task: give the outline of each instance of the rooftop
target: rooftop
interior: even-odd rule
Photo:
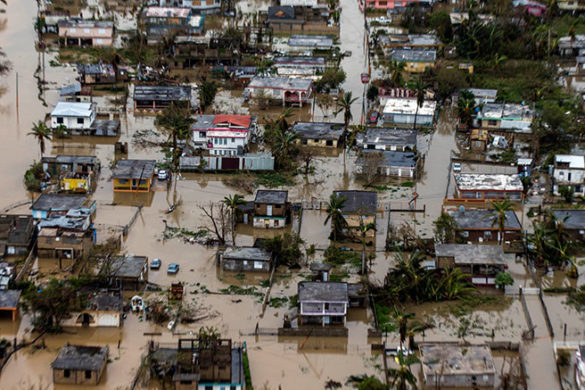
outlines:
[[[134,100],[141,100],[172,101],[190,101],[191,97],[191,86],[161,86],[141,85],[135,87],[134,94]]]
[[[33,203],[31,207],[34,210],[58,210],[68,210],[73,209],[82,208],[87,200],[85,196],[72,195],[58,194],[41,194]]]
[[[478,114],[478,119],[506,120],[531,121],[534,117],[534,111],[526,105],[518,104],[488,103],[483,105],[483,106]]]
[[[271,262],[271,253],[264,249],[253,247],[228,247],[223,253],[223,257],[225,258],[243,260],[258,261]]]
[[[399,114],[408,115],[429,116],[434,115],[436,108],[436,102],[427,100],[424,101],[422,107],[418,107],[417,99],[403,98],[389,98],[384,108],[383,113],[386,114]]]
[[[556,155],[555,158],[555,164],[568,164],[569,168],[576,169],[585,169],[585,156],[577,155]]]
[[[313,262],[309,265],[309,269],[314,272],[321,272],[325,271],[326,272],[331,270],[332,269],[332,265],[327,263]]]
[[[112,172],[112,177],[118,179],[147,179],[154,176],[155,160],[144,160],[124,159],[120,159],[117,163]]]
[[[325,49],[329,49],[334,45],[333,37],[329,36],[317,35],[291,35],[288,41],[288,45],[292,46],[311,47]]]
[[[52,216],[38,223],[38,228],[60,228],[70,230],[84,230],[89,228],[91,211],[88,209],[74,209],[69,211],[66,215],[60,215]]]
[[[344,123],[311,122],[295,122],[291,130],[299,135],[300,138],[315,139],[327,139],[338,140],[343,133]]]
[[[578,34],[573,37],[569,36],[562,37],[558,39],[558,43],[557,44],[560,49],[579,48],[585,48],[585,35],[579,34]]]
[[[352,190],[350,191],[335,191],[335,193],[344,197],[345,199],[344,207],[342,209],[342,213],[355,213],[367,215],[375,215],[377,210],[377,193],[372,191],[364,191]]]
[[[118,277],[137,278],[141,275],[148,262],[148,258],[144,256],[125,256],[121,257],[118,257],[113,260],[110,267],[112,271],[113,275]]]
[[[248,88],[263,88],[272,89],[295,90],[300,90],[304,91],[310,89],[312,85],[312,80],[310,79],[295,78],[281,77],[263,77],[257,76],[252,79],[248,85]]]
[[[405,62],[436,62],[436,50],[423,50],[401,49],[394,49],[390,58],[394,61]]]
[[[497,215],[494,210],[484,209],[471,209],[469,210],[449,210],[448,213],[453,216],[459,229],[465,230],[486,229],[497,229],[497,220],[496,222]],[[521,230],[521,225],[514,211],[507,211],[505,214],[505,220],[504,225],[506,230]]]
[[[21,294],[21,290],[0,290],[0,309],[17,309]]]
[[[123,302],[122,297],[119,291],[112,291],[103,290],[91,293],[89,298],[87,304],[86,310],[109,311],[121,311],[123,308]]]
[[[188,18],[191,12],[190,8],[168,7],[161,7],[153,6],[145,9],[143,13],[144,18],[145,17],[172,18]]]
[[[407,129],[372,128],[367,128],[366,133],[364,134],[360,133],[357,140],[359,144],[372,144],[408,147],[412,149],[416,146],[418,133],[417,130]]]
[[[247,115],[234,115],[218,114],[213,118],[212,124],[221,127],[241,127],[247,129],[252,122],[251,116]]]
[[[114,28],[114,23],[110,21],[99,21],[89,20],[78,18],[70,18],[66,20],[61,20],[57,23],[59,27],[65,27],[88,28],[102,28],[100,29],[109,28]]]
[[[574,230],[585,230],[585,210],[571,209],[565,210],[552,210],[553,216],[560,222],[561,222],[564,228]]]
[[[365,164],[364,158],[368,156],[378,154],[382,156],[382,159],[379,166],[388,167],[415,167],[417,163],[417,157],[416,153],[412,152],[390,151],[382,151],[378,150],[364,149],[360,154],[358,159],[357,164]]]
[[[109,74],[113,76],[115,74],[113,66],[110,64],[104,64],[101,62],[91,64],[78,64],[77,67],[79,72],[85,74]]]
[[[60,92],[60,96],[68,96],[73,95],[77,93],[80,93],[82,89],[81,84],[78,82],[74,82],[74,83],[61,87]]]
[[[298,302],[348,302],[348,288],[347,283],[341,282],[300,282],[298,285]]]
[[[283,20],[295,20],[295,12],[293,6],[268,6],[268,20],[272,19]]]
[[[456,184],[458,189],[466,191],[469,190],[487,190],[510,191],[523,191],[523,185],[518,174],[495,174],[463,173],[455,175]]]
[[[257,203],[274,204],[286,204],[288,195],[288,191],[268,190],[257,190],[256,197],[254,203],[259,204]]]
[[[91,133],[96,136],[108,136],[113,137],[117,136],[119,131],[120,125],[120,121],[116,120],[110,120],[96,119],[93,123],[90,128],[92,130]]]
[[[293,65],[297,66],[300,65],[323,66],[326,64],[326,60],[324,57],[304,56],[283,56],[279,57],[274,57],[273,61],[276,66]]]
[[[71,370],[79,370],[98,371],[106,362],[108,351],[108,346],[87,346],[69,345],[69,344],[62,347],[56,359],[52,364],[52,369]]]
[[[439,343],[441,344],[423,344],[419,347],[423,372],[425,376],[437,374],[444,375],[470,375],[495,374],[495,367],[491,352],[488,346],[484,345],[470,345],[462,346],[451,344]]]
[[[473,94],[475,98],[487,98],[496,100],[498,91],[497,89],[486,89],[470,88],[466,88],[468,89],[463,89]]]
[[[61,164],[84,164],[89,165],[96,164],[99,162],[96,156],[85,156],[63,155],[59,155],[55,156],[45,156],[40,160],[43,162]]]
[[[422,47],[441,46],[442,44],[438,38],[434,35],[428,34],[392,34],[388,35],[382,35],[379,37],[379,41],[383,46],[390,47]]]
[[[455,264],[506,264],[503,248],[499,245],[487,245],[465,244],[435,244],[435,251],[436,257],[453,257]]]
[[[89,118],[92,114],[93,110],[93,104],[84,102],[58,102],[51,114],[51,116],[68,117],[85,117]]]

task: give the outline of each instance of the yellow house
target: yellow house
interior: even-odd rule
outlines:
[[[343,135],[344,127],[344,123],[309,122],[295,122],[291,131],[297,135],[295,142],[302,145],[318,147],[326,147],[337,148]]]
[[[69,192],[76,192],[85,193],[90,192],[92,182],[91,178],[92,174],[86,174],[70,172],[63,177],[61,181],[61,190]]]
[[[114,192],[149,192],[151,187],[152,181],[154,177],[155,161],[153,160],[144,160],[120,159],[113,170]]]
[[[426,69],[435,67],[436,61],[436,49],[430,49],[420,50],[418,49],[396,49],[392,51],[391,60],[405,64],[404,70],[410,73],[423,73]]]

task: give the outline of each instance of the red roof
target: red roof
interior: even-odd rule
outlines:
[[[225,123],[230,123],[230,124],[243,127],[247,129],[250,126],[251,120],[250,116],[242,115],[216,115],[212,123],[214,124]]]

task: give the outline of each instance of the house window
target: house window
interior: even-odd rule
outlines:
[[[205,386],[205,390],[213,390],[213,386]]]
[[[202,6],[201,5],[201,1],[193,1],[193,3],[192,3],[194,7]]]
[[[191,385],[192,383],[192,381],[188,380],[182,380],[181,379],[180,384],[185,385]]]
[[[63,124],[64,122],[64,118],[62,117],[58,117],[57,116],[56,121],[59,124]]]
[[[66,369],[65,371],[64,369],[64,377],[66,378],[70,378],[71,374],[70,370]]]
[[[72,33],[76,33],[76,28],[71,28],[70,31]]]
[[[96,38],[96,43],[99,44],[103,44],[103,39],[98,38],[97,40]]]
[[[279,226],[279,220],[277,219],[275,220],[274,221],[274,225],[275,227]]]
[[[91,379],[92,375],[92,372],[88,370],[86,370],[85,373],[85,379]]]
[[[105,29],[99,29],[98,31],[100,35],[105,35],[106,33]]]
[[[469,237],[469,232],[467,231],[462,231],[461,234],[462,237],[467,238]]]
[[[226,145],[227,145],[227,138],[223,138],[223,144]]]
[[[488,126],[495,126],[497,125],[497,121],[495,120],[488,120]]]
[[[199,132],[200,139],[201,138],[206,138],[206,132],[202,131],[203,132]]]
[[[77,118],[77,124],[83,124],[84,122],[84,118]]]
[[[84,32],[85,34],[89,34],[90,33],[90,29],[86,28],[85,27]]]
[[[231,138],[231,143],[234,143],[235,142],[235,138]]]
[[[281,207],[281,205],[274,205],[275,210],[276,209],[280,209]]]

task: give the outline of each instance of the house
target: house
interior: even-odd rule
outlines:
[[[291,129],[291,131],[297,135],[296,143],[309,146],[330,147],[336,148],[341,145],[342,138],[345,127],[344,123],[311,122],[295,122]]]
[[[201,35],[203,31],[204,16],[200,15],[192,15],[192,8],[151,6],[145,8],[141,15],[140,22],[145,28],[148,38],[147,37],[148,44],[154,44],[161,41],[165,37],[180,35],[184,36],[197,35]]]
[[[302,282],[298,283],[299,321],[299,325],[319,325],[323,326],[332,325],[344,325],[347,313],[349,303],[348,290],[348,285],[344,282],[328,282]]]
[[[34,219],[46,219],[58,215],[66,215],[70,210],[83,209],[89,209],[91,214],[95,213],[96,207],[96,201],[90,201],[87,197],[78,195],[54,194],[46,194],[42,194],[33,202],[31,207],[32,211],[32,215]]]
[[[46,9],[44,10],[40,10],[39,18],[44,21],[44,26],[42,26],[41,31],[43,34],[48,33],[58,34],[58,26],[59,22],[63,21],[67,21],[70,17],[70,12],[67,10],[50,10]]]
[[[330,51],[334,49],[334,40],[332,36],[324,35],[307,35],[298,34],[294,35],[291,35],[288,40],[287,45],[290,51],[298,53],[302,52],[311,51]]]
[[[520,178],[517,174],[488,174],[462,173],[455,175],[456,195],[456,199],[472,199],[479,200],[502,199],[516,200],[521,201],[524,197],[524,187]]]
[[[480,127],[494,131],[509,131],[523,133],[531,133],[531,125],[535,115],[534,110],[525,105],[519,104],[488,103],[482,106],[476,118]]]
[[[260,20],[271,29],[275,33],[310,33],[330,33],[337,34],[339,30],[338,25],[332,25],[328,23],[330,15],[330,11],[328,5],[317,5],[309,7],[305,6],[296,6],[279,4],[281,5],[269,6],[267,12],[260,14]]]
[[[380,35],[378,38],[378,45],[385,49],[390,49],[390,51],[385,51],[387,55],[391,54],[393,49],[411,49],[415,50],[428,49],[437,49],[444,46],[442,42],[433,34],[390,34],[386,35]]]
[[[576,57],[580,55],[585,48],[585,35],[578,34],[573,37],[569,36],[565,36],[558,39],[557,46],[561,56],[566,57]]]
[[[420,108],[417,103],[417,99],[399,98],[395,98],[393,99],[388,99],[383,110],[383,118],[385,123],[398,125],[401,126],[406,125],[415,127],[418,126],[430,126],[434,123],[436,111],[436,102],[425,100]]]
[[[497,97],[498,91],[497,89],[487,89],[471,88],[467,88],[461,90],[454,94],[452,100],[454,104],[458,104],[457,103],[462,91],[466,91],[473,94],[475,102],[477,106],[484,105],[490,103],[495,103]]]
[[[104,289],[100,290],[83,290],[79,292],[77,298],[79,302],[80,310],[74,310],[69,319],[63,321],[63,326],[82,327],[120,327],[122,323],[123,298],[121,290],[111,290]]]
[[[422,73],[429,69],[434,67],[436,63],[436,50],[432,49],[394,49],[390,57],[392,62],[393,61],[405,64],[404,70],[411,73]]]
[[[75,135],[112,136],[117,136],[120,128],[120,122],[116,120],[104,120],[96,119],[97,114],[95,103],[85,102],[58,102],[51,114],[51,128],[55,129],[61,126],[65,126],[67,130],[66,132]]]
[[[365,149],[361,152],[357,161],[357,165],[361,166],[362,170],[375,169],[380,175],[387,176],[405,177],[413,179],[416,177],[418,164],[418,158],[417,154],[413,152],[391,151],[382,151]]]
[[[470,209],[468,210],[462,209],[460,210],[448,210],[448,213],[454,218],[458,233],[463,238],[468,242],[478,243],[487,242],[501,242],[499,241],[510,242],[522,239],[522,227],[518,218],[514,211],[507,211],[505,214],[503,238],[500,232],[497,221],[497,215],[493,210],[483,209]]]
[[[27,255],[34,241],[36,235],[33,218],[28,215],[16,215],[4,214],[0,216],[0,258],[6,256],[23,256]]]
[[[361,11],[364,12],[364,7],[367,9],[371,8],[374,9],[385,9],[392,10],[400,8],[409,6],[410,4],[427,3],[432,3],[432,1],[418,0],[359,0],[359,6]]]
[[[585,11],[585,3],[584,5],[581,1],[575,0],[559,0],[557,3],[559,10],[566,12],[572,12],[573,14],[578,13]]]
[[[154,179],[155,165],[155,160],[120,159],[112,171],[112,175],[114,184],[113,188],[114,192],[149,192]]]
[[[211,155],[222,156],[232,156],[241,155],[248,150],[248,145],[252,137],[256,135],[258,128],[256,116],[244,115],[219,115],[199,115],[191,126],[194,146],[208,150]]]
[[[67,344],[61,348],[57,357],[52,363],[53,379],[53,384],[76,385],[98,385],[107,365],[108,351],[108,346],[84,346]]]
[[[265,99],[268,101],[279,103],[281,102],[283,106],[287,103],[294,104],[298,104],[302,107],[303,103],[308,103],[311,97],[313,88],[313,81],[310,79],[281,77],[265,77],[255,76],[245,89],[243,94],[246,99]]]
[[[240,64],[242,53],[242,39],[239,37],[218,37],[196,36],[177,36],[175,39],[174,52],[174,57],[170,64],[172,68],[187,69],[203,64],[219,64],[222,69],[230,73],[227,74],[236,73],[236,70],[225,69],[223,66],[234,66]]]
[[[240,345],[232,343],[231,339],[214,339],[200,338],[198,339],[179,339],[177,348],[173,348],[156,346],[149,351],[149,359],[156,373],[162,373],[169,369],[172,374],[171,380],[173,388],[177,390],[217,390],[221,389],[246,390],[244,371],[244,348]]]
[[[566,186],[570,187],[576,196],[584,196],[585,194],[584,184],[585,176],[585,156],[577,155],[555,155],[555,158],[553,172],[553,193],[558,196],[559,195],[559,187]]]
[[[127,291],[139,291],[148,281],[148,257],[144,256],[136,256],[128,255],[114,258],[112,261],[106,261],[104,265],[104,271],[110,276],[114,288],[118,288]]]
[[[218,258],[224,270],[242,272],[271,272],[272,256],[270,252],[264,249],[255,247],[230,247],[222,252],[218,253]]]
[[[515,8],[519,8],[526,14],[536,17],[543,17],[546,11],[546,6],[539,2],[531,0],[513,0],[512,4]]]
[[[87,103],[92,101],[92,88],[86,85],[82,86],[80,82],[74,82],[74,83],[62,86],[59,92],[60,99],[66,102],[83,102]]]
[[[146,112],[149,111],[159,111],[167,107],[172,103],[182,106],[190,107],[191,97],[191,86],[166,86],[144,85],[136,85],[134,91],[134,110]]]
[[[288,195],[288,191],[266,190],[258,190],[254,202],[254,209],[253,226],[256,228],[284,228],[287,222],[289,212]]]
[[[498,273],[505,271],[508,267],[503,249],[501,245],[453,244],[435,244],[435,257],[434,268],[441,269],[459,268],[465,274],[469,275],[472,283],[479,286],[487,285],[491,286],[495,285],[495,278]]]
[[[240,156],[181,156],[179,162],[181,170],[186,171],[233,171],[237,170],[258,171],[270,171],[274,170],[274,157],[269,153],[250,153]]]
[[[19,304],[20,299],[21,295],[21,290],[10,290],[4,289],[0,291],[0,312],[10,312],[11,317],[12,321],[15,321],[18,314]]]
[[[585,210],[579,209],[557,209],[550,211],[554,217],[554,224],[562,224],[562,230],[570,236],[572,240],[579,241],[583,241],[585,238]]]
[[[471,150],[485,152],[490,139],[489,135],[489,131],[485,129],[472,129],[469,133],[469,138],[470,146]],[[458,131],[468,127],[464,124],[463,127],[458,127]]]
[[[377,193],[372,191],[362,191],[353,190],[349,191],[334,191],[335,194],[344,198],[344,205],[341,210],[344,218],[347,224],[343,230],[343,234],[353,239],[361,239],[360,222],[367,226],[370,223],[376,223],[377,204]],[[375,238],[375,230],[368,230],[366,233],[366,240],[371,243]]]
[[[490,348],[486,345],[462,345],[442,343],[424,343],[419,346],[425,388],[436,388],[439,383],[441,387],[450,388],[495,388],[496,370]]]
[[[113,84],[120,81],[126,81],[128,78],[128,72],[124,69],[115,69],[113,65],[104,63],[100,61],[98,63],[92,64],[78,64],[77,67],[81,82],[84,85],[109,84]]]
[[[310,69],[316,72],[323,72],[327,63],[326,57],[306,56],[279,56],[272,59],[274,66],[278,69],[288,68],[299,69]]]
[[[417,143],[417,138],[418,134],[417,130],[407,129],[372,128],[367,128],[365,133],[357,134],[356,141],[357,146],[366,149],[370,149],[396,151],[412,151],[416,149]]]
[[[52,177],[56,177],[59,181],[61,191],[83,192],[91,192],[94,186],[97,176],[101,169],[99,160],[94,156],[84,156],[58,155],[56,156],[42,156],[41,161],[43,171]]]
[[[165,6],[186,7],[192,9],[194,13],[203,15],[214,14],[220,11],[222,0],[160,0],[160,5]]]
[[[61,44],[65,46],[78,46],[83,47],[87,46],[100,47],[109,47],[113,45],[114,23],[109,21],[93,21],[76,18],[69,18],[71,19],[58,21],[58,33]]]

